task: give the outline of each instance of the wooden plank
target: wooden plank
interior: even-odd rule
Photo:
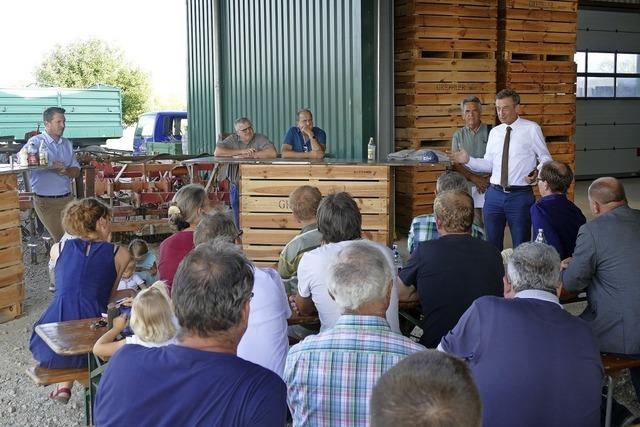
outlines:
[[[25,295],[23,282],[19,282],[8,286],[0,287],[0,307],[4,307],[13,306],[14,304],[21,303],[24,299]]]
[[[395,113],[396,117],[400,117],[409,116],[413,117],[422,116],[461,116],[461,111],[459,103],[452,105],[437,105],[423,106],[419,105],[399,106],[395,108]],[[483,121],[494,122],[495,118],[495,104],[488,104],[483,106]]]
[[[511,83],[511,89],[516,90],[519,94],[528,93],[539,93],[562,94],[575,94],[575,84],[559,83],[542,84],[534,83]]]
[[[457,27],[431,26],[421,26],[413,28],[407,28],[396,33],[396,37],[401,36],[406,32],[410,39],[447,39],[464,40],[466,39],[479,41],[480,40],[488,40],[493,41],[497,40],[497,30],[494,28],[479,28]]]
[[[14,265],[18,264],[22,264],[23,260],[21,246],[12,247],[0,249],[0,268],[8,267]]]
[[[416,129],[396,128],[396,138],[410,138],[408,139],[417,138],[427,140],[431,139],[440,140],[450,140],[459,127],[450,127],[448,128],[426,128]]]
[[[256,229],[294,229],[299,230],[300,224],[295,220],[291,214],[260,213],[250,212],[240,214],[241,227],[245,233],[249,228]],[[389,228],[389,215],[385,214],[362,214],[362,228],[369,230],[376,230],[374,229],[385,230]]]
[[[4,174],[0,176],[0,192],[10,191],[14,191],[18,190],[17,179],[17,174]]]
[[[433,27],[472,28],[479,28],[496,29],[498,21],[496,16],[479,18],[453,15],[433,15],[423,14],[421,15],[411,14],[411,16],[404,16],[396,19],[397,28],[416,27],[422,27],[426,26]]]
[[[280,254],[282,250],[283,246],[272,246],[250,245],[243,245],[243,250],[247,257],[252,260],[264,259],[269,260],[278,260]]]
[[[7,190],[9,191],[0,192],[0,211],[4,211],[8,210],[17,209],[20,207],[19,202],[18,192],[14,190]]]
[[[572,44],[574,49],[577,38],[575,33],[538,32],[522,31],[508,30],[510,31],[499,30],[500,39],[512,42],[536,42],[549,43]]]
[[[23,314],[23,306],[22,302],[17,302],[7,307],[0,308],[0,323],[4,323],[8,321],[12,320]]]
[[[555,114],[571,114],[575,115],[576,111],[576,105],[574,104],[521,104],[519,108],[519,113],[522,115],[532,115]]]
[[[289,213],[291,212],[289,205],[288,197],[267,197],[241,196],[240,201],[240,212],[266,212]],[[362,214],[369,214],[384,213],[388,212],[389,198],[366,198],[356,197],[354,199]]]
[[[555,22],[543,21],[519,20],[510,18],[503,21],[504,23],[504,29],[507,31],[520,31],[543,32],[549,32],[570,33],[575,34],[577,30],[577,22]]]
[[[575,134],[575,124],[573,125],[543,125],[541,126],[543,133],[545,137],[554,136],[571,136]]]
[[[417,94],[412,90],[396,90],[395,99],[396,105],[459,105],[460,101],[467,96],[474,95],[474,91],[468,90],[453,94],[449,92],[429,94]],[[495,93],[476,94],[483,104],[495,103]]]
[[[565,143],[547,143],[547,147],[550,153],[555,159],[555,155],[560,154],[575,154],[575,143],[571,142]]]
[[[397,50],[412,49],[417,49],[429,51],[456,51],[479,52],[495,52],[497,48],[497,42],[493,40],[463,40],[441,39],[415,39],[410,41],[398,40],[394,43]]]
[[[396,126],[413,126],[419,128],[429,128],[452,127],[460,128],[465,126],[465,120],[459,115],[457,116],[413,117],[396,117],[395,122]],[[492,121],[493,116],[483,116],[482,121],[486,123]]]
[[[564,94],[550,93],[528,93],[524,94],[521,94],[521,104],[553,104],[551,103],[560,104],[571,104],[575,105],[576,99],[575,93]]]
[[[507,9],[507,14],[512,9],[520,9],[531,10],[533,9],[557,12],[555,11],[576,12],[577,10],[577,0],[568,1],[554,0],[505,0],[505,5]]]
[[[272,230],[248,229],[242,236],[243,245],[262,245],[283,246],[299,233],[299,230],[285,230],[287,229]],[[363,237],[378,241],[386,242],[389,235],[390,234],[386,231],[377,232],[379,231],[363,230]]]
[[[394,66],[395,72],[414,71],[474,71],[495,72],[497,68],[497,63],[495,59],[456,59],[446,58],[442,59],[434,58],[416,58],[409,60],[395,61]]]
[[[507,74],[508,73],[576,73],[577,65],[574,61],[522,61],[518,62],[512,62],[499,64],[504,67],[505,65]]]
[[[506,80],[507,85],[514,85],[522,83],[551,84],[555,84],[560,83],[574,85],[576,81],[576,73],[506,73]]]
[[[311,178],[316,179],[329,179],[333,180],[346,179],[388,179],[390,174],[390,170],[388,166],[371,165],[336,165],[282,164],[275,163],[264,165],[251,165],[245,164],[241,165],[241,178],[269,179],[306,180]]]
[[[401,193],[409,194],[413,194],[434,193],[436,185],[435,182],[431,183],[418,183],[398,181],[396,184],[396,194]]]
[[[556,54],[573,55],[576,49],[575,44],[545,43],[523,42],[514,42],[506,40],[505,43],[504,50],[508,52],[533,53]]]
[[[480,72],[482,71],[463,71],[451,70],[449,71],[415,71],[395,74],[394,78],[396,82],[419,82],[464,83],[475,83],[479,82],[484,83],[495,83],[495,71]]]
[[[0,230],[0,248],[19,246],[21,247],[22,243],[21,236],[21,231],[19,227],[9,228],[4,230]]]
[[[424,194],[415,194],[411,195],[397,194],[396,197],[396,205],[399,206],[414,206],[412,207],[423,205],[432,205],[435,199],[435,193],[426,193]]]
[[[491,82],[484,83],[470,82],[432,82],[428,83],[415,83],[409,90],[416,94],[435,94],[444,93],[451,94],[455,93],[460,94],[473,94],[478,93],[490,94],[494,98],[496,91],[496,84]],[[458,95],[458,100],[462,95]]]
[[[87,368],[53,368],[31,367],[26,370],[27,374],[35,384],[44,386],[57,383],[71,381],[78,381],[84,383],[88,383],[89,379],[89,372]]]
[[[24,276],[25,267],[23,263],[0,269],[0,288],[2,288],[23,281]]]
[[[524,9],[512,8],[507,8],[505,11],[505,20],[509,20],[513,19],[518,20],[541,21],[546,22],[556,22],[577,23],[577,12],[559,11],[555,11],[536,9],[522,8]]]
[[[308,180],[303,184],[314,186],[320,190],[323,195],[340,192],[348,192],[354,197],[371,197],[373,196],[384,197],[388,191],[389,182],[385,180],[375,181],[357,181],[353,180],[339,181],[330,181]],[[287,196],[302,184],[296,181],[274,180],[254,180],[242,177],[241,182],[241,191],[243,196]]]
[[[5,229],[19,227],[20,223],[20,213],[19,209],[10,210],[0,211],[0,230]]]
[[[417,3],[414,9],[414,13],[420,15],[440,15],[449,16],[472,17],[495,18],[497,14],[497,7],[489,7],[485,5],[481,6],[434,4]]]
[[[437,179],[444,171],[417,171],[404,175],[396,174],[397,180],[401,182],[418,183],[435,183]]]

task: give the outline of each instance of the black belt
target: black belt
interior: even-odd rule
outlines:
[[[505,193],[516,192],[532,191],[532,187],[528,185],[522,186],[508,186],[505,188],[499,185],[495,184],[491,184],[491,188],[492,187],[497,190]]]
[[[36,193],[36,197],[41,198],[46,198],[55,199],[68,197],[71,193],[69,192],[63,195],[37,195]]]

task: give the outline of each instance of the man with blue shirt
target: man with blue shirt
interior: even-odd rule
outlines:
[[[503,247],[505,225],[508,223],[514,248],[520,244],[531,240],[531,220],[529,211],[535,200],[531,186],[537,175],[537,163],[541,164],[552,159],[547,148],[541,128],[535,122],[519,117],[518,110],[520,99],[519,93],[509,89],[502,89],[496,96],[496,111],[501,124],[490,131],[486,151],[482,158],[474,158],[463,148],[452,154],[452,160],[457,163],[465,164],[475,172],[491,172],[490,185],[485,196],[485,203],[483,208],[484,226],[487,239],[501,251]]]
[[[559,288],[560,258],[552,247],[543,243],[528,242],[516,247],[507,265],[504,281],[505,298],[486,296],[478,298],[464,314],[456,326],[442,340],[438,349],[468,361],[480,394],[483,411],[483,427],[589,426],[596,427],[600,425],[600,415],[602,380],[602,368],[597,341],[588,324],[564,310],[558,300]]]
[[[38,217],[54,240],[59,241],[64,234],[61,219],[61,214],[66,205],[73,199],[70,181],[80,175],[80,167],[75,157],[71,141],[63,137],[66,123],[65,110],[59,107],[51,107],[44,110],[43,117],[45,129],[43,133],[30,138],[23,150],[32,143],[40,150],[41,145],[45,145],[48,155],[50,169],[31,170],[30,175],[30,183],[32,190],[35,194],[34,201],[34,207]]]
[[[297,126],[290,127],[285,135],[281,150],[281,158],[288,158],[323,159],[326,147],[326,133],[321,129],[314,126],[312,112],[307,109],[300,109],[297,113]]]
[[[562,260],[571,256],[574,250],[579,229],[586,221],[585,217],[577,206],[567,198],[566,193],[573,180],[573,172],[569,166],[561,162],[553,161],[543,164],[538,177],[538,187],[542,197],[531,207],[530,211],[533,231],[532,236],[537,236],[538,230],[542,229],[546,242],[557,250]]]

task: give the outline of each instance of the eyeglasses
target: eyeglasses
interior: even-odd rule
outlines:
[[[239,129],[238,132],[240,132],[244,133],[248,132],[253,129],[252,126],[248,126],[250,127],[247,127],[243,129]]]

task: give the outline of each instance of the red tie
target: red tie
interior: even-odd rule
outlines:
[[[501,177],[500,184],[505,190],[508,185],[508,175],[509,171],[508,167],[509,151],[511,127],[507,126],[506,130],[506,134],[504,139],[502,156],[501,171]]]

